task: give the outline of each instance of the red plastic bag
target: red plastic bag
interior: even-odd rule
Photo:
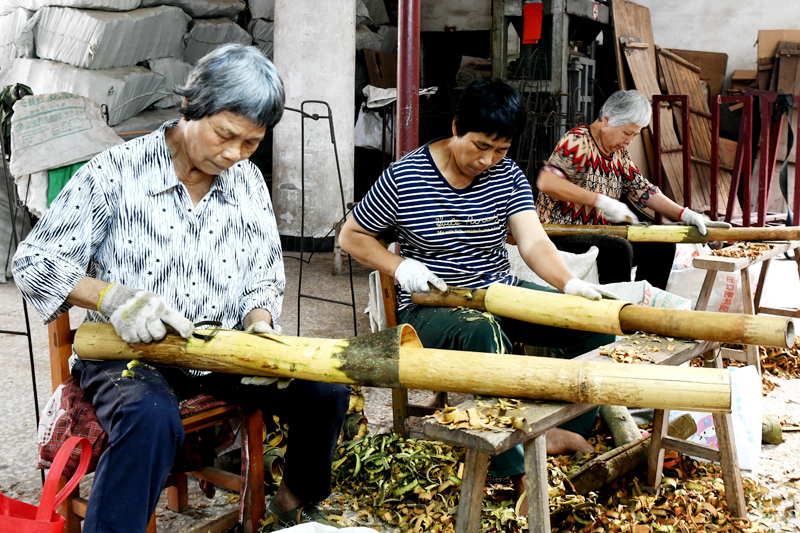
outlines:
[[[7,531],[17,533],[62,533],[64,526],[64,517],[54,512],[74,490],[87,472],[91,458],[91,444],[87,438],[73,437],[64,443],[54,460],[44,485],[39,507],[12,499],[0,493],[0,531]],[[62,490],[56,494],[57,487],[64,468],[72,452],[79,444],[81,448],[81,459],[76,472]]]

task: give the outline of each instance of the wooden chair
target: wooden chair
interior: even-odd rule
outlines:
[[[171,473],[167,481],[168,509],[178,512],[188,508],[188,475],[210,482],[238,493],[247,482],[244,498],[243,526],[245,533],[258,533],[260,521],[266,513],[263,468],[263,444],[260,438],[249,438],[247,450],[243,449],[242,461],[248,461],[249,481],[240,476],[217,469],[207,467],[199,471],[184,473]],[[48,325],[52,385],[53,391],[69,377],[68,359],[71,355],[74,332],[70,326],[68,313],[64,313]],[[190,414],[182,419],[185,434],[191,433],[229,419],[240,417],[240,411],[234,405],[226,405]],[[85,517],[87,500],[82,499],[77,488],[75,492],[65,501],[59,511],[66,519],[64,531],[68,533],[81,533],[80,521]],[[244,416],[242,421],[251,436],[261,436],[263,432],[262,413],[258,410]],[[148,533],[156,533],[155,515],[153,515],[147,529]],[[67,481],[62,477],[61,486]]]
[[[434,413],[437,409],[441,409],[447,402],[447,392],[436,392],[431,405],[409,404],[408,399],[408,389],[402,388],[392,388],[393,431],[404,439],[408,437],[408,418],[426,416]],[[382,298],[383,302],[387,328],[397,327],[397,296],[393,277],[381,272],[380,274]],[[381,234],[378,240],[387,249],[389,244],[396,241],[395,235]]]

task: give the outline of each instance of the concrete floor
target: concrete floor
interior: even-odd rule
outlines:
[[[37,503],[41,493],[41,477],[37,469],[36,424],[26,337],[0,334],[0,419],[5,423],[0,435],[0,492],[27,502]],[[228,501],[228,493],[221,490],[213,501],[201,497],[195,482],[190,481],[190,509],[182,513],[173,513],[165,509],[164,493],[157,512],[159,532],[200,531],[217,516],[235,509],[236,505]],[[353,336],[353,315],[350,307],[302,298],[301,311],[301,336],[337,338]],[[303,269],[303,294],[345,301],[351,299],[345,260],[345,275],[331,277],[332,254],[318,254]],[[795,308],[800,300],[800,281],[794,261],[775,260],[765,288],[764,305]],[[40,409],[44,407],[51,393],[47,334],[46,329],[35,315],[31,315],[30,320]],[[285,335],[295,335],[297,331],[298,254],[286,253],[287,288],[282,315],[279,321]],[[785,460],[800,454],[800,434],[790,434],[783,445],[764,447],[761,463],[767,466],[764,478],[779,478],[788,465]],[[24,330],[24,319],[21,298],[13,283],[0,285],[0,330]],[[370,420],[371,431],[391,427],[391,409],[388,391],[376,390],[369,391],[365,412]],[[353,263],[358,334],[369,333],[369,321],[363,310],[367,307],[367,269]],[[800,422],[796,399],[800,393],[800,383],[783,381],[772,401],[776,414],[790,414]],[[83,311],[73,309],[71,317],[74,328],[83,320]],[[82,485],[82,492],[87,493],[91,482],[90,475]]]

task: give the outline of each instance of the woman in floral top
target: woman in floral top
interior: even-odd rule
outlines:
[[[638,224],[638,218],[621,199],[624,193],[632,203],[649,208],[666,216],[697,227],[701,234],[707,234],[706,227],[731,227],[727,223],[710,221],[700,214],[676,204],[642,176],[627,151],[627,147],[644,126],[650,123],[651,107],[646,97],[636,90],[615,92],[601,108],[599,118],[591,125],[574,128],[562,138],[538,176],[537,185],[539,192],[537,209],[541,222],[555,224],[604,225],[615,223]],[[637,265],[636,280],[647,280],[652,285],[665,290],[676,246],[671,243],[632,243],[615,236],[580,235],[550,238],[559,250],[575,253],[585,253],[592,245],[600,249],[597,260],[600,284],[630,281],[632,266]]]

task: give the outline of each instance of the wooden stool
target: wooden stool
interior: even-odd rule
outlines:
[[[708,255],[693,258],[693,267],[706,270],[707,272],[694,310],[706,310],[708,303],[718,272],[726,272],[731,273],[741,271],[741,292],[743,300],[743,313],[754,315],[761,312],[790,317],[800,317],[800,312],[796,309],[792,310],[761,307],[760,304],[767,272],[772,259],[777,256],[794,250],[794,256],[800,274],[800,241],[786,241],[779,243],[772,243],[772,249],[754,258],[740,258],[720,257]],[[732,359],[741,360],[747,364],[756,366],[757,370],[761,372],[758,346],[746,344],[743,357],[740,350],[722,349],[721,355]],[[759,263],[763,263],[759,277],[755,296],[750,292],[751,282],[749,267]]]
[[[507,432],[452,429],[428,419],[422,427],[427,438],[450,443],[467,449],[462,480],[456,528],[456,533],[477,533],[480,528],[481,505],[490,456],[498,454],[522,443],[524,447],[529,532],[534,533],[549,533],[550,527],[545,432],[592,409],[594,405],[523,400],[511,416],[525,418],[525,429]],[[738,465],[735,460],[735,452],[732,432],[726,433],[726,428],[717,431],[720,449],[727,451],[722,466],[730,512],[740,515],[747,510],[743,505],[744,497]],[[672,342],[648,340],[648,345],[659,346],[659,352],[649,352],[657,364],[676,366],[718,348],[717,343],[676,339]],[[461,411],[472,407],[484,412],[493,410],[487,400],[472,400],[457,406]],[[595,350],[576,359],[617,364]],[[660,450],[662,445],[673,445],[666,433],[660,434],[653,449]],[[653,477],[660,482],[661,467]],[[668,419],[668,413],[661,411],[662,420]],[[628,343],[620,340],[610,346]],[[668,344],[674,345],[673,352],[667,349]],[[659,452],[659,459],[663,461],[663,452]],[[732,453],[734,462],[729,461]]]

